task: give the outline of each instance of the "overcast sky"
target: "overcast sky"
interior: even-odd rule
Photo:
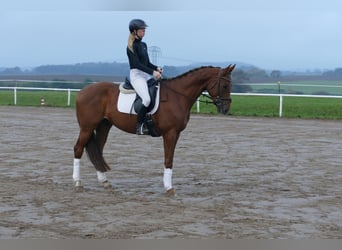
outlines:
[[[208,1],[192,0],[155,1],[151,0],[138,1],[120,0],[115,1],[105,0],[2,0],[0,12],[0,67],[32,67],[44,64],[70,64],[86,62],[127,62],[126,50],[128,34],[128,23],[133,18],[143,18],[149,26],[143,40],[150,46],[157,46],[162,50],[157,62],[159,66],[232,61],[248,63],[266,69],[295,70],[316,69],[333,69],[342,66],[342,1],[338,0],[317,1],[313,0],[240,0],[236,3],[230,4],[231,0],[212,0]]]

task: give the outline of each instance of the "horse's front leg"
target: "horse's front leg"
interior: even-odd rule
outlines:
[[[172,175],[173,161],[175,149],[180,133],[172,130],[167,133],[163,135],[164,149],[164,166],[163,183],[168,195],[174,195],[175,193],[174,189],[172,185]]]

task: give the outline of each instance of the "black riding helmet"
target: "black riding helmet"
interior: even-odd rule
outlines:
[[[149,26],[142,20],[140,19],[134,19],[130,21],[129,26],[129,30],[131,33],[135,31],[136,30],[141,29],[143,29]]]

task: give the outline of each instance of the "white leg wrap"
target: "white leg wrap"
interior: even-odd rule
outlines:
[[[76,181],[80,181],[80,159],[76,159],[75,157],[73,164],[73,179],[76,183]]]
[[[103,172],[97,171],[97,177],[99,182],[102,183],[108,180],[107,179],[107,178],[105,173]]]
[[[166,168],[164,168],[164,173],[163,180],[164,186],[166,190],[167,191],[171,189],[172,187],[172,169]]]

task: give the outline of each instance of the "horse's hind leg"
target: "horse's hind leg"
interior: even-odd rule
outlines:
[[[75,186],[78,191],[82,191],[83,189],[83,184],[81,183],[80,172],[80,160],[83,154],[84,150],[84,148],[90,137],[92,136],[93,132],[92,130],[88,130],[84,129],[81,128],[80,131],[79,136],[76,143],[74,147],[74,153],[73,172],[73,179],[75,183]]]
[[[100,154],[103,155],[103,149],[108,137],[108,134],[112,126],[112,124],[106,119],[104,119],[98,126],[96,129],[96,143],[98,147]],[[99,182],[102,183],[105,189],[109,189],[113,187],[112,186],[108,181],[105,172],[104,172],[97,170],[97,177]]]

